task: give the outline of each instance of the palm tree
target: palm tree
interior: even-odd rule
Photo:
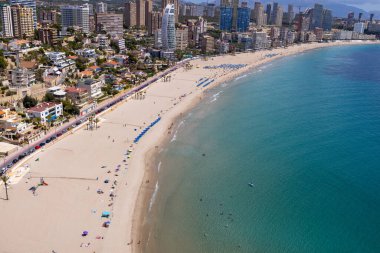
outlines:
[[[1,180],[4,184],[6,195],[6,200],[9,200],[8,195],[8,191],[7,186],[8,188],[8,183],[9,177],[5,175],[2,175],[1,178]]]
[[[95,118],[94,122],[95,120],[95,128],[96,130],[98,126],[98,122],[101,121],[97,118]]]

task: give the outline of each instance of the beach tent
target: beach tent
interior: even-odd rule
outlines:
[[[109,218],[110,214],[111,213],[107,211],[103,211],[101,217],[104,218],[102,217],[106,218]]]

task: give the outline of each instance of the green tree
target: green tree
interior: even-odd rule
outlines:
[[[131,53],[126,54],[128,55],[128,59],[129,63],[133,64],[137,63],[138,59],[136,56]]]
[[[113,41],[110,43],[110,47],[115,50],[116,53],[118,54],[120,51],[120,49],[117,43]]]
[[[43,101],[46,102],[52,102],[56,101],[56,99],[52,93],[46,93],[43,98]]]
[[[86,58],[82,57],[78,57],[76,60],[76,67],[81,71],[85,70],[86,69],[86,65],[88,61]]]
[[[67,99],[66,99],[62,101],[63,106],[63,110],[65,114],[74,115],[79,115],[80,113],[80,111],[78,107],[69,100]]]
[[[137,44],[138,44],[135,38],[131,36],[127,36],[129,37],[125,38],[125,45],[127,49],[132,50],[136,50],[137,48]]]
[[[177,59],[179,60],[183,60],[182,59],[184,55],[184,51],[177,49],[176,51],[175,49],[175,54]]]
[[[3,71],[7,68],[8,64],[7,60],[2,56],[0,56],[0,70]]]
[[[106,58],[102,58],[98,57],[96,60],[97,65],[99,66],[105,62],[106,60]]]
[[[30,108],[36,106],[38,103],[37,99],[34,98],[30,96],[26,95],[23,99],[23,106],[26,108]]]
[[[7,68],[8,64],[7,60],[4,58],[3,52],[4,51],[0,50],[0,70],[3,71]]]

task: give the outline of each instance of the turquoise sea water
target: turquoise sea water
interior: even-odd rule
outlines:
[[[183,119],[173,140],[159,156],[160,166],[158,185],[147,220],[150,228],[147,234],[148,240],[144,253],[204,252],[380,252],[380,46],[372,45],[322,49],[273,62],[244,77],[210,91],[207,98]]]

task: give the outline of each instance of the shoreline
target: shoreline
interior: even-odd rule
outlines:
[[[0,239],[5,251],[14,252],[23,252],[33,250],[39,252],[48,252],[54,250],[58,252],[140,252],[144,243],[142,221],[155,185],[156,157],[160,148],[166,145],[173,132],[168,134],[169,126],[177,127],[180,117],[202,101],[205,91],[242,75],[249,71],[277,59],[324,47],[362,45],[371,45],[380,43],[358,41],[350,43],[345,42],[305,44],[291,47],[241,54],[212,57],[208,60],[196,59],[189,62],[195,66],[187,71],[182,67],[169,74],[174,78],[169,82],[157,81],[145,89],[143,98],[131,98],[116,105],[106,113],[99,116],[101,120],[99,129],[93,131],[79,129],[26,161],[30,166],[29,178],[20,179],[19,183],[10,187],[10,202],[0,201],[0,211],[8,218],[0,229],[3,235]],[[145,126],[157,118],[159,114],[162,120],[147,133],[138,144],[133,144],[133,140]],[[203,66],[225,64],[225,63],[248,64],[238,70],[224,69],[204,69]],[[28,189],[39,181],[40,176],[48,181],[49,186],[39,188],[36,196],[32,195]],[[106,220],[100,218],[101,211],[111,211],[111,227],[102,229],[101,224]],[[207,87],[196,87],[196,82],[206,77],[216,81]],[[110,184],[103,182],[107,180],[112,181],[117,179],[117,184],[112,191],[116,197],[108,197],[107,191],[111,191]],[[123,152],[133,148],[131,158],[127,157]],[[89,230],[89,236],[84,237],[79,236],[83,230]],[[97,194],[96,189],[103,189],[106,194]],[[27,216],[21,209],[28,208]],[[267,58],[266,54],[277,54]],[[27,231],[36,231],[32,235]]]
[[[281,54],[260,63],[246,66],[245,68],[230,76],[218,81],[203,91],[205,91],[216,87],[226,82],[231,82],[240,77],[243,77],[250,72],[273,61],[282,59],[287,56],[296,56],[303,53],[327,47],[345,46],[364,45],[379,45],[380,42],[360,41],[348,42],[332,42],[324,44],[316,44],[318,45],[323,45],[309,48],[296,52]],[[155,189],[141,187],[136,201],[137,205],[135,207],[134,214],[134,221],[132,226],[132,230],[136,229],[135,233],[144,239],[149,236],[149,226],[148,228],[145,220],[150,211],[147,208],[152,200]],[[144,176],[144,180],[153,176],[155,179],[154,183],[158,183],[158,174],[155,170],[158,165],[160,152],[161,151],[155,150],[148,154],[144,158],[148,168],[147,168]],[[161,147],[169,145],[174,133],[173,133],[161,139],[157,142]],[[177,129],[182,115],[177,115],[172,122],[173,129]],[[185,109],[183,113],[188,113],[204,99],[201,99]],[[142,253],[146,242],[143,242],[143,247],[132,247],[132,253]],[[265,52],[270,52],[273,50],[265,50]],[[291,47],[296,47],[300,45],[294,45]],[[316,45],[314,43],[306,45]],[[253,54],[251,53],[241,53],[244,54]],[[224,56],[216,56],[220,58]],[[331,44],[333,43],[339,43],[337,44]]]

